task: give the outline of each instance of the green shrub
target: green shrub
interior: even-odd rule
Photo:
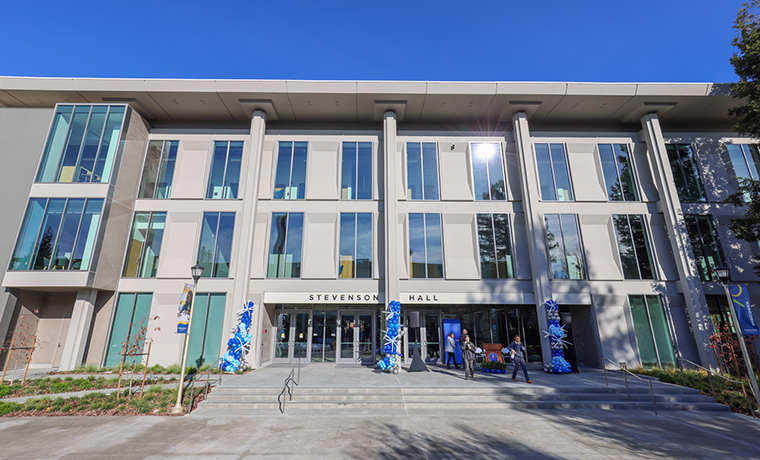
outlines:
[[[0,402],[0,416],[13,412],[17,411],[22,410],[23,406],[22,404],[15,402]]]
[[[166,372],[170,374],[179,374],[181,370],[181,366],[178,364],[173,364],[166,367]]]
[[[151,403],[149,401],[142,399],[133,399],[128,404],[136,409],[138,413],[142,414],[150,412],[153,408]]]
[[[50,391],[53,393],[65,393],[71,391],[71,383],[68,381],[61,381],[59,382],[53,383],[50,387]]]
[[[162,374],[168,371],[161,365],[155,365],[149,368],[149,372],[153,374]]]
[[[0,388],[0,398],[6,397],[7,396],[13,394],[22,389],[22,385],[1,385]]]

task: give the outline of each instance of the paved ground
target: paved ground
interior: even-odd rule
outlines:
[[[628,459],[651,458],[698,459],[760,458],[760,423],[733,413],[679,412],[667,411],[657,416],[648,411],[624,410],[525,411],[521,410],[452,412],[416,410],[353,410],[288,411],[284,414],[258,413],[232,417],[222,413],[201,411],[184,417],[70,417],[0,418],[0,459],[28,459],[51,458],[76,459],[247,459],[262,458],[313,459],[508,459],[586,459],[605,458]],[[508,376],[476,374],[475,381],[465,382],[460,374],[437,366],[429,373],[401,373],[397,376],[376,373],[370,368],[309,365],[302,370],[301,386],[378,386],[382,384],[408,386],[472,385],[474,393],[484,385],[513,385]],[[291,368],[270,367],[241,376],[228,376],[224,384],[268,386],[280,386]],[[531,376],[536,385],[604,385],[603,373],[589,373],[561,376],[547,375],[534,370]]]

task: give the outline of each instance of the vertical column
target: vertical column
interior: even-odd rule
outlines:
[[[552,298],[552,294],[549,276],[549,268],[545,242],[543,217],[536,204],[540,201],[539,187],[536,174],[535,159],[532,153],[532,144],[526,113],[518,112],[513,116],[514,134],[518,155],[520,159],[520,169],[522,181],[523,208],[530,249],[530,258],[538,322],[540,331],[548,330],[544,302]],[[549,339],[541,336],[542,354],[544,363],[550,363],[552,359]]]
[[[696,270],[696,265],[675,184],[670,167],[658,117],[654,112],[641,117],[644,137],[647,145],[650,163],[660,198],[660,207],[664,215],[671,245],[679,276],[679,283],[685,299],[688,313],[702,366],[716,367],[717,363],[709,352],[709,337],[712,331],[712,325],[704,294],[702,283]]]
[[[60,371],[67,371],[72,370],[82,363],[92,321],[93,313],[98,291],[93,289],[85,289],[78,291],[74,306],[65,344],[63,348],[60,366]]]
[[[252,253],[254,238],[263,238],[265,235],[254,235],[255,223],[259,192],[259,182],[263,144],[266,127],[266,114],[260,110],[255,110],[252,116],[250,132],[249,149],[249,159],[245,175],[245,179],[243,208],[238,229],[239,246],[238,253],[238,259],[234,273],[235,284],[232,294],[232,310],[227,316],[224,331],[231,331],[235,326],[236,316],[233,315],[249,300],[250,277],[252,262]],[[263,314],[263,305],[256,302],[252,321],[251,332],[253,336],[251,342],[251,348],[248,361],[252,368],[260,367],[261,348],[259,337]],[[229,337],[224,335],[224,345]],[[223,346],[223,352],[227,351]]]
[[[399,293],[398,282],[398,263],[397,258],[399,239],[398,231],[397,200],[396,191],[397,191],[396,162],[400,161],[396,153],[396,115],[394,111],[387,111],[384,115],[384,186],[384,218],[385,240],[384,250],[385,264],[385,303],[386,309],[392,300],[398,300]]]

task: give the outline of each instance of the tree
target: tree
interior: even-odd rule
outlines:
[[[739,49],[732,56],[730,61],[740,79],[738,83],[732,83],[731,88],[735,97],[745,99],[745,103],[729,110],[729,114],[741,118],[732,128],[743,135],[749,135],[755,138],[760,138],[760,0],[752,0],[744,3],[738,14],[733,28],[738,32],[731,44]]]
[[[744,104],[729,109],[729,115],[740,117],[732,129],[743,135],[747,135],[760,140],[760,0],[751,0],[745,3],[738,12],[734,28],[738,33],[731,43],[737,48],[730,61],[740,81],[731,85],[734,97],[744,99]],[[749,242],[760,242],[760,181],[745,179],[740,181],[738,191],[727,198],[726,202],[746,210],[743,216],[731,219],[729,227],[737,238]],[[755,272],[760,275],[760,258],[755,254]]]

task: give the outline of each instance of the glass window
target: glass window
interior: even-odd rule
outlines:
[[[706,200],[698,171],[696,159],[690,144],[672,144],[666,146],[672,173],[679,198],[683,202],[701,202]]]
[[[717,275],[714,272],[715,267],[725,265],[725,259],[723,258],[717,234],[713,226],[711,216],[707,215],[685,215],[684,218],[686,224],[700,277],[704,281],[718,281]]]
[[[613,215],[618,245],[625,279],[655,279],[654,276],[652,258],[643,216],[639,215]]]
[[[470,147],[476,200],[506,200],[504,173],[503,171],[501,145],[498,143],[471,143]]]
[[[145,160],[139,194],[138,198],[149,198],[168,199],[170,195],[178,145],[179,141],[151,141],[148,147]]]
[[[407,143],[407,199],[412,200],[438,200],[439,196],[437,144],[431,142],[429,143]]]
[[[189,366],[199,367],[205,364],[212,364],[221,356],[220,351],[224,316],[225,312],[226,294],[222,293],[197,293],[192,310],[193,319],[190,333],[187,356],[187,362]]]
[[[749,179],[756,180],[760,179],[760,175],[758,172],[758,165],[760,162],[760,157],[757,145],[737,144],[728,144],[728,151],[737,179]]]
[[[134,215],[131,237],[127,251],[123,277],[155,277],[157,270],[162,239],[166,221],[166,212],[138,212]]]
[[[609,201],[638,201],[639,199],[634,179],[630,155],[628,146],[624,144],[599,144],[598,147],[605,180]]]
[[[440,214],[426,213],[409,213],[409,222],[410,260],[410,278],[443,278],[443,268],[442,245]]]
[[[108,347],[106,352],[105,367],[112,367],[117,366],[121,363],[121,358],[125,343],[129,337],[134,337],[138,335],[141,327],[147,327],[150,311],[152,299],[152,294],[148,293],[120,293],[118,297],[111,330]],[[137,348],[142,348],[143,343],[139,343]]]
[[[35,198],[30,200],[9,268],[11,270],[88,270],[103,204],[103,199],[67,199],[63,198],[53,199]]]
[[[37,177],[37,182],[109,182],[114,157],[119,144],[126,106],[90,105],[58,105],[53,119]]]
[[[339,278],[372,278],[372,246],[373,240],[372,213],[341,213],[340,232],[340,247]]]
[[[563,144],[535,144],[536,163],[539,177],[542,201],[572,201],[573,197],[571,187],[564,146]]]
[[[305,199],[305,188],[308,142],[279,142],[274,192],[274,199]]]
[[[676,365],[675,355],[664,309],[660,296],[652,295],[630,295],[629,298],[635,333],[637,339],[642,365],[646,367],[661,367],[665,365],[672,366]]]
[[[342,156],[342,178],[341,199],[348,200],[356,199],[363,200],[367,200],[372,199],[372,142],[344,142]]]
[[[214,145],[214,152],[211,165],[211,171],[209,177],[208,187],[206,199],[237,199],[238,197],[241,163],[244,143],[242,141],[234,142],[217,141]]]
[[[477,214],[478,228],[478,237],[480,252],[481,278],[515,278],[509,226],[509,219],[507,214]]]
[[[575,214],[546,214],[545,219],[547,244],[552,272],[552,279],[586,279],[582,247],[579,229]]]
[[[269,250],[269,256],[267,278],[300,278],[303,223],[303,213],[273,213]]]
[[[226,278],[229,276],[232,242],[234,230],[235,216],[235,212],[204,212],[198,255],[199,264],[204,267],[202,277],[215,277]]]
[[[730,311],[728,308],[728,303],[725,295],[706,295],[705,297],[708,308],[713,324],[715,334],[721,334],[724,330],[726,326],[731,333],[736,333]]]

